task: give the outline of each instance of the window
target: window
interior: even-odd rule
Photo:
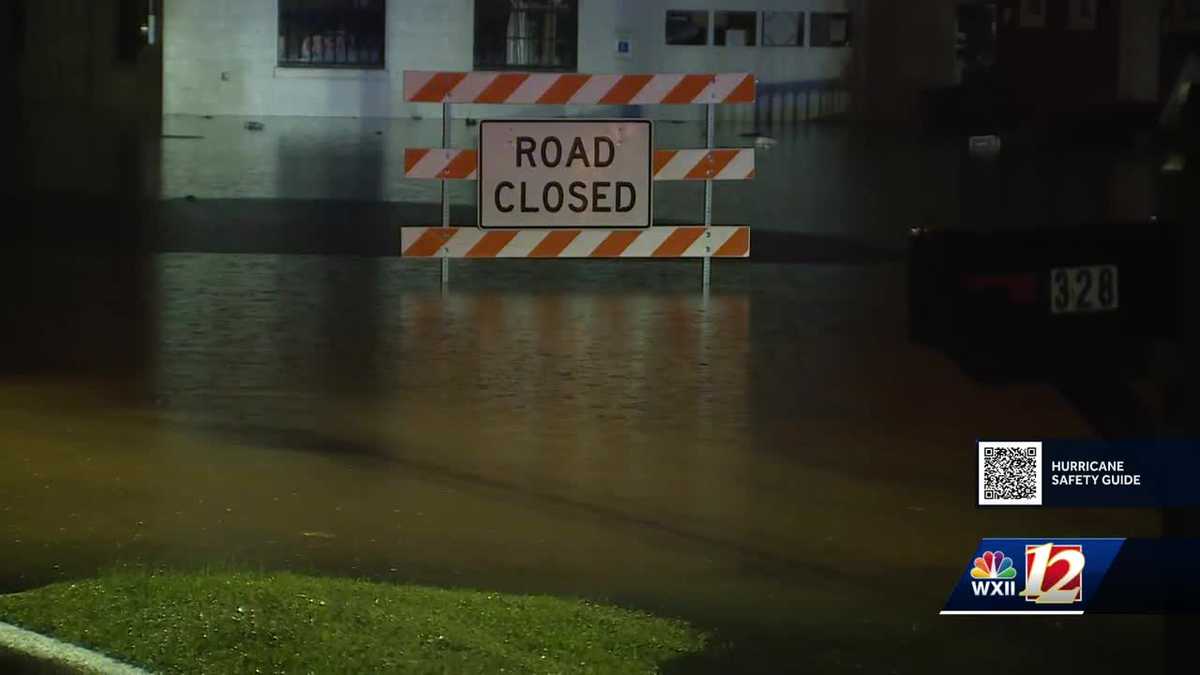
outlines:
[[[805,33],[805,14],[800,12],[765,11],[763,15],[763,46],[803,46]]]
[[[24,55],[25,47],[25,17],[26,15],[24,2],[17,2],[10,5],[11,17],[11,38],[9,42],[13,51],[13,55],[19,58]]]
[[[476,69],[491,70],[515,69],[524,70],[575,71],[577,67],[578,33],[578,0],[475,0],[475,45],[474,64]]]
[[[666,44],[671,45],[708,45],[708,11],[669,10],[666,14]]]
[[[810,42],[813,47],[848,47],[850,43],[850,13],[812,13],[811,18],[811,31]]]
[[[717,11],[714,15],[714,44],[720,46],[756,46],[757,20],[757,12],[750,12]]]
[[[118,6],[118,18],[117,61],[124,63],[136,63],[145,39],[138,29],[144,22],[143,18],[145,13],[146,3],[140,0],[121,0]]]
[[[1173,0],[1171,3],[1171,12],[1175,18],[1183,20],[1196,20],[1200,19],[1200,0]]]
[[[1020,24],[1022,28],[1045,28],[1046,24],[1045,5],[1045,0],[1021,0],[1020,5],[1021,9]]]
[[[976,4],[960,4],[957,9],[957,29],[956,52],[957,84],[961,84],[979,76],[985,76],[995,64],[997,21],[997,6],[988,2]]]
[[[1095,30],[1097,18],[1096,13],[1096,0],[1070,0],[1069,5],[1068,24],[1067,26],[1068,30],[1086,31]]]
[[[386,0],[279,0],[279,12],[278,65],[285,67],[308,67],[382,69],[385,65]]]
[[[1190,33],[1200,30],[1200,0],[1171,0],[1165,12],[1167,24],[1166,29],[1168,33]]]

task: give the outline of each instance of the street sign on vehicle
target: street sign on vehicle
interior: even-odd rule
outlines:
[[[652,124],[649,120],[585,120],[544,119],[538,120],[482,120],[479,127],[478,184],[478,227],[486,228],[648,228],[652,222],[653,153]]]

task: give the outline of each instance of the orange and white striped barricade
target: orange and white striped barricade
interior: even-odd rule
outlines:
[[[755,156],[753,148],[714,148],[715,105],[727,103],[750,103],[755,100],[756,82],[752,74],[610,74],[405,71],[404,96],[407,101],[443,104],[443,147],[405,149],[405,178],[443,181],[441,227],[403,227],[401,233],[401,256],[441,258],[443,285],[448,282],[448,261],[452,258],[557,258],[690,257],[703,259],[703,287],[709,288],[712,257],[749,257],[749,228],[745,226],[712,226],[712,181],[747,180],[755,177]],[[480,180],[480,150],[451,148],[451,105],[456,103],[542,105],[705,105],[706,114],[706,147],[701,149],[652,150],[649,169],[651,181],[704,180],[704,224],[693,226],[649,226],[649,216],[639,229],[591,227],[563,209],[562,225],[541,225],[539,230],[504,223],[501,229],[484,229],[482,213],[475,228],[450,225],[448,180]],[[525,185],[521,187],[521,211],[525,211]],[[580,152],[581,163],[591,168]],[[515,162],[521,166],[520,149]],[[496,206],[501,206],[497,189]]]

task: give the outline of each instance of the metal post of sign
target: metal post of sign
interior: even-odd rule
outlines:
[[[442,148],[451,148],[452,132],[452,120],[451,103],[444,101],[442,115],[443,119],[442,132]],[[442,217],[442,227],[447,229],[450,225],[450,209],[449,188],[450,184],[448,180],[443,180],[441,197]],[[444,289],[448,284],[449,270],[449,249],[444,245],[442,249],[441,272],[441,283]]]
[[[712,248],[711,244],[712,200],[713,180],[709,179],[705,181],[704,196],[704,223],[705,253],[702,264],[702,288],[706,293],[710,287],[711,275],[711,258]],[[706,131],[706,147],[710,152],[715,146],[715,105],[711,103],[705,105]]]

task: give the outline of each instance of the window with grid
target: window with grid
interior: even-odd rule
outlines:
[[[284,67],[304,67],[381,69],[385,67],[386,0],[279,0],[278,65]]]
[[[481,70],[522,70],[575,71],[577,67],[578,35],[578,0],[475,0],[475,40],[474,67]]]

